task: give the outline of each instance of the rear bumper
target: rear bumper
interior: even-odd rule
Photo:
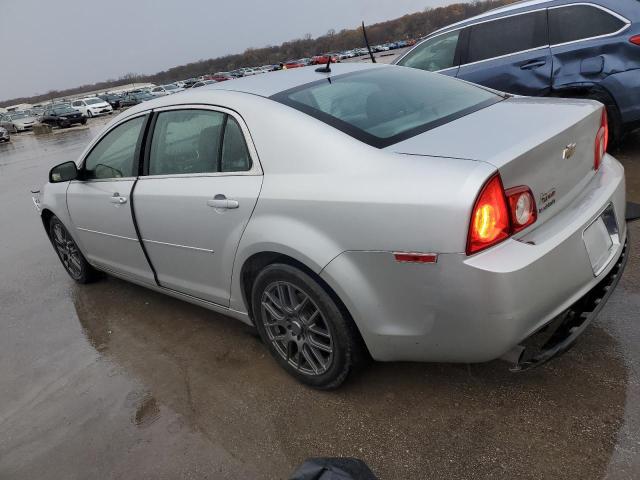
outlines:
[[[511,371],[522,371],[539,366],[569,350],[591,322],[595,319],[606,303],[620,280],[628,259],[628,240],[620,256],[612,269],[596,286],[569,308],[563,312],[546,325],[542,329],[526,339],[505,356],[505,360],[515,361]]]
[[[461,254],[440,254],[436,264],[404,264],[396,262],[390,252],[351,251],[341,254],[326,266],[320,274],[344,302],[356,322],[373,358],[388,361],[482,362],[501,357],[569,309],[599,285],[619,263],[626,241],[624,169],[616,160],[607,155],[600,169],[578,198],[551,219],[518,239],[510,239],[495,247],[471,257]],[[583,232],[609,204],[614,209],[619,231],[619,244],[607,265],[595,276],[583,239]]]

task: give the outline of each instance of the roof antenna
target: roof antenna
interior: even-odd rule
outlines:
[[[330,65],[332,61],[332,55],[328,55],[328,60],[325,66],[323,67],[316,68],[315,71],[321,73],[331,73],[331,70]]]
[[[377,63],[370,46],[367,35],[365,25],[363,20],[362,22],[362,29],[366,46],[368,50],[372,63]]]

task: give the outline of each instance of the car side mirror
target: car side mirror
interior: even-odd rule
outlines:
[[[74,161],[69,161],[58,165],[52,168],[49,173],[49,183],[58,183],[67,182],[78,178],[78,170],[76,165]]]

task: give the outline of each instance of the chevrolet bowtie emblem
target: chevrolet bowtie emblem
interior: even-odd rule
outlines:
[[[577,145],[576,143],[571,143],[564,148],[563,153],[563,159],[566,160],[571,158],[575,153]]]

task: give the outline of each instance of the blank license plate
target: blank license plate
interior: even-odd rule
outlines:
[[[612,256],[614,246],[614,242],[602,216],[601,216],[584,231],[583,237],[586,248],[594,272],[597,276],[607,264]]]

